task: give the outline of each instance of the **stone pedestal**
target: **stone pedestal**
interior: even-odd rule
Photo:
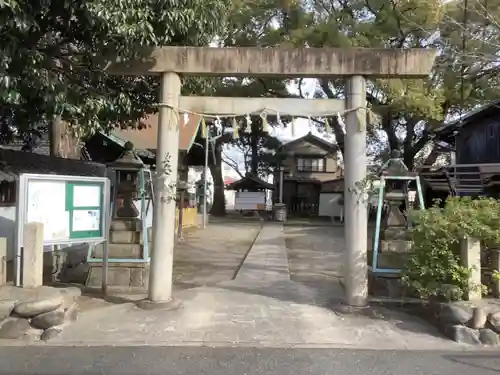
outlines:
[[[43,285],[43,235],[44,227],[43,223],[32,222],[24,225],[22,260],[22,273],[21,284],[23,288],[36,288]]]
[[[286,222],[287,218],[287,212],[286,205],[281,203],[276,203],[273,207],[275,221],[282,222]]]
[[[149,273],[149,263],[136,261],[143,258],[144,252],[144,236],[141,230],[142,226],[141,221],[137,219],[117,219],[112,222],[109,236],[108,253],[109,259],[120,259],[120,262],[108,262],[108,286],[112,288],[124,289],[147,288]],[[100,288],[102,279],[102,262],[90,263],[90,268],[88,277],[86,283],[86,287],[96,288]],[[102,258],[103,254],[103,244],[98,244],[93,251],[93,258]],[[148,228],[149,251],[151,251],[151,247],[152,229]]]
[[[462,265],[471,269],[471,273],[468,284],[469,288],[465,296],[467,301],[477,301],[482,299],[482,294],[481,287],[482,283],[481,278],[481,244],[480,240],[473,238],[465,238],[460,241],[460,257]]]
[[[388,216],[384,224],[385,229],[381,231],[380,253],[409,253],[411,250],[411,243],[408,239],[408,234],[406,226],[406,219],[399,209],[399,202],[390,203]]]

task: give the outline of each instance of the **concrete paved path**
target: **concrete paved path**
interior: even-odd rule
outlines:
[[[344,315],[334,310],[342,295],[327,295],[321,290],[290,280],[287,264],[287,257],[282,226],[268,223],[262,230],[235,279],[229,282],[220,283],[213,287],[203,287],[180,291],[175,297],[182,301],[183,307],[176,311],[142,311],[131,303],[119,304],[102,309],[88,312],[48,343],[52,345],[159,345],[183,346],[187,345],[277,347],[332,347],[378,349],[450,349],[463,349],[464,347],[443,338],[428,324],[405,314],[378,308],[369,310],[369,315]]]

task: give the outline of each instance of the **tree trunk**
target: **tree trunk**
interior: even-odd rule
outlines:
[[[257,133],[258,131],[258,127],[260,127],[260,122],[255,121],[252,125],[250,140],[251,154],[250,168],[250,172],[255,176],[259,175],[258,174],[258,137]]]
[[[225,216],[226,212],[225,207],[225,203],[224,186],[222,174],[222,144],[216,144],[215,149],[215,159],[214,164],[210,165],[210,172],[211,172],[214,184],[213,204],[210,210],[210,214],[214,216]]]
[[[74,137],[73,133],[67,123],[62,120],[61,116],[55,116],[49,128],[50,150],[50,155],[52,156],[71,159],[80,159],[79,140]]]

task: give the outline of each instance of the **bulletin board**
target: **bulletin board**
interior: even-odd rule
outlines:
[[[17,217],[17,234],[18,246],[22,247],[24,224],[31,222],[40,222],[44,224],[44,245],[50,245],[92,242],[103,242],[107,240],[107,226],[109,219],[110,193],[110,186],[109,179],[104,177],[88,177],[34,174],[20,174],[17,189],[18,194]]]

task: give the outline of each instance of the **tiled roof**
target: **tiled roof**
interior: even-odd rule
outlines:
[[[49,142],[45,140],[42,140],[28,152],[34,153],[40,155],[50,155],[50,151]],[[7,144],[1,145],[1,149],[17,151],[25,151],[22,148],[24,144],[22,141],[17,141],[17,140]]]
[[[249,174],[248,173],[245,177],[239,180],[235,181],[231,183],[227,186],[227,189],[232,190],[237,190],[241,188],[245,188],[249,186],[254,186],[263,187],[263,188],[272,190],[274,189],[274,185],[267,182],[253,175]]]
[[[53,157],[30,152],[2,149],[0,147],[0,181],[15,181],[19,175],[23,173],[52,174],[79,176],[105,176],[106,172],[106,167],[101,164],[78,160]]]
[[[111,132],[112,135],[125,141],[133,143],[135,149],[148,150],[156,150],[157,144],[158,114],[152,114],[144,118],[141,122],[145,128],[140,129],[116,129]],[[189,151],[196,136],[201,120],[201,116],[195,115],[190,115],[187,122],[184,121],[184,117],[181,113],[179,117],[179,150],[184,150]]]

